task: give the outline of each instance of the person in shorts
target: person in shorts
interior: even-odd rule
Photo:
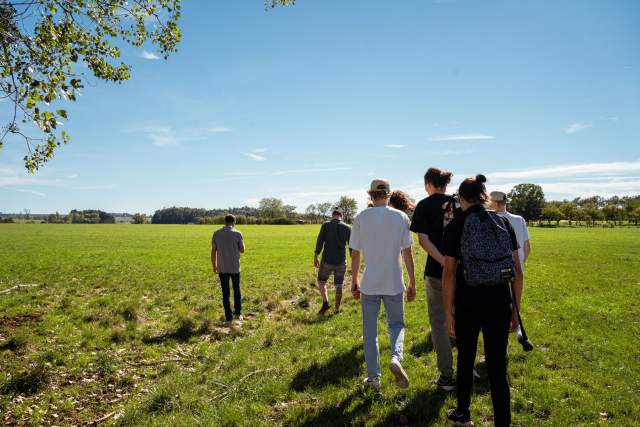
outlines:
[[[331,308],[328,299],[327,282],[332,274],[336,291],[335,300],[334,313],[339,314],[342,297],[342,292],[346,267],[346,255],[345,250],[350,238],[351,229],[347,224],[342,221],[344,210],[337,206],[332,210],[332,219],[322,224],[320,231],[317,238],[314,256],[314,266],[319,269],[317,278],[319,291],[323,301],[319,314],[323,314]],[[318,258],[322,254],[321,259]]]

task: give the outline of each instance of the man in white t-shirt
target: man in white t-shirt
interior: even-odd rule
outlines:
[[[518,253],[523,273],[525,270],[525,263],[531,251],[531,248],[529,234],[525,219],[521,216],[513,214],[507,211],[507,196],[504,192],[498,191],[494,191],[490,193],[491,207],[498,215],[507,218],[511,224],[515,232],[517,241],[519,246]],[[523,339],[519,324],[516,331],[516,335],[519,342],[522,342]]]
[[[378,319],[381,300],[384,304],[390,338],[391,357],[390,368],[395,377],[397,385],[402,388],[408,387],[409,379],[402,366],[404,333],[404,287],[401,257],[404,261],[409,278],[409,285],[407,289],[407,300],[412,301],[416,294],[413,257],[411,249],[412,239],[409,228],[410,220],[405,213],[387,206],[391,192],[389,182],[383,179],[374,179],[368,192],[374,206],[361,212],[353,221],[349,245],[352,250],[352,293],[355,298],[361,300],[365,359],[367,367],[367,377],[364,381],[365,385],[379,390],[381,372],[380,367],[378,341]],[[360,284],[360,270],[361,254],[365,257],[366,263],[363,278]]]
[[[521,216],[513,214],[507,211],[507,196],[504,192],[498,191],[494,191],[490,193],[491,204],[491,208],[500,216],[507,218],[511,224],[515,232],[519,247],[518,252],[523,272],[525,268],[525,263],[530,253],[531,249],[527,225],[525,219]]]

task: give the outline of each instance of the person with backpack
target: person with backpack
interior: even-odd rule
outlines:
[[[455,337],[458,349],[457,370],[457,407],[447,411],[447,417],[454,425],[461,426],[473,425],[470,414],[471,395],[473,380],[473,369],[480,330],[483,334],[486,364],[490,383],[494,422],[498,427],[511,425],[510,390],[507,375],[507,348],[509,332],[515,330],[518,320],[517,308],[522,290],[522,271],[518,256],[518,244],[514,230],[508,220],[485,208],[488,197],[485,186],[486,178],[481,174],[473,178],[467,178],[459,185],[458,196],[463,212],[452,220],[445,230],[443,255],[444,259],[443,289],[446,331],[451,337]],[[510,286],[513,280],[513,298]]]
[[[332,219],[322,224],[320,231],[317,237],[316,246],[314,254],[314,265],[318,270],[317,281],[318,279],[318,288],[323,301],[319,314],[324,314],[330,307],[328,300],[327,283],[329,278],[333,273],[334,285],[336,290],[335,301],[334,314],[339,314],[342,297],[343,284],[346,270],[346,258],[345,249],[349,241],[351,230],[349,226],[342,221],[344,211],[342,207],[337,206],[332,209]],[[317,259],[322,252],[321,260]]]
[[[421,247],[428,253],[424,276],[432,343],[437,356],[437,364],[440,375],[436,382],[439,389],[446,391],[451,391],[455,390],[456,383],[453,373],[453,359],[450,339],[445,329],[445,313],[442,294],[442,277],[444,258],[442,254],[444,229],[453,218],[454,214],[460,211],[454,198],[446,193],[447,185],[451,182],[452,173],[435,167],[430,167],[424,176],[425,189],[428,196],[419,202],[415,208],[411,223],[410,230],[417,234]]]

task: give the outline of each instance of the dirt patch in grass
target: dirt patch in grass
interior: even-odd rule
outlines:
[[[12,316],[0,317],[0,328],[9,329],[14,329],[25,324],[36,322],[40,320],[43,314],[37,313],[28,313]]]

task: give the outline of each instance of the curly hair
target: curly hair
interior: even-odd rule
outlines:
[[[409,195],[404,192],[399,190],[394,190],[391,194],[389,202],[392,207],[403,212],[413,211],[415,207],[415,203]]]

